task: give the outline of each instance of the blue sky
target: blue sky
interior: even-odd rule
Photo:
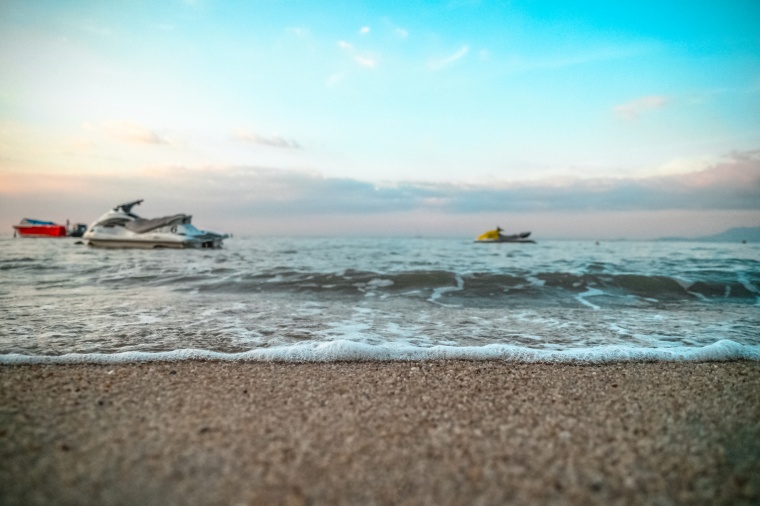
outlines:
[[[634,237],[710,233],[729,227],[760,225],[760,5],[755,1],[695,2],[662,1],[612,2],[470,1],[417,2],[185,1],[74,1],[32,2],[7,0],[0,5],[0,222],[7,229],[23,217],[90,222],[114,204],[143,197],[145,216],[183,212],[195,214],[197,225],[241,233],[393,234],[474,235],[498,223],[551,237]]]

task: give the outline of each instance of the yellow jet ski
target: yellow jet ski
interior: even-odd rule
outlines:
[[[523,232],[518,234],[508,235],[504,235],[501,228],[497,227],[496,229],[485,232],[476,238],[475,242],[482,243],[535,243],[535,241],[529,238],[532,232]]]

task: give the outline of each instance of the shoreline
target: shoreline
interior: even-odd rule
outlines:
[[[756,361],[716,362],[626,362],[595,365],[453,360],[301,363],[196,361],[65,365],[0,365],[0,504],[494,504],[517,503],[608,504],[750,504],[760,502],[760,363]]]
[[[345,340],[331,341],[317,344],[310,342],[226,352],[191,348],[168,351],[128,351],[112,353],[68,353],[53,355],[28,355],[20,353],[0,354],[0,366],[29,365],[101,365],[193,362],[292,363],[385,362],[476,361],[507,362],[517,364],[570,365],[613,365],[621,363],[659,362],[688,363],[751,361],[760,362],[760,346],[723,339],[702,346],[684,347],[665,347],[595,346],[555,350],[533,348],[522,346],[493,344],[472,346],[438,345],[430,347],[403,347],[393,344],[366,344]]]

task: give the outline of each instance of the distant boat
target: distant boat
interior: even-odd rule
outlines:
[[[69,225],[67,220],[67,234],[69,237],[80,238],[83,236],[87,229],[87,225],[82,223],[78,223],[70,226]]]
[[[19,225],[14,225],[15,233],[22,237],[66,237],[67,234],[66,227],[49,221],[44,221],[24,218]]]
[[[498,226],[496,229],[483,233],[475,239],[475,242],[480,243],[535,243],[535,241],[529,238],[532,232],[523,232],[518,234],[506,235],[502,234],[502,229]]]

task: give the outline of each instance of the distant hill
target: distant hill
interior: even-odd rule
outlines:
[[[744,241],[749,242],[760,242],[760,227],[736,227],[714,235],[691,238],[684,238],[672,237],[662,238],[659,240],[670,241],[689,241],[712,242],[740,242]]]

